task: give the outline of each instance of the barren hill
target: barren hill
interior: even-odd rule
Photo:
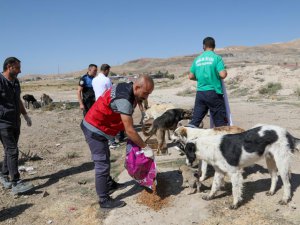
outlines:
[[[218,54],[222,55],[225,62],[228,68],[232,68],[249,65],[277,65],[290,66],[288,65],[296,66],[300,65],[300,38],[286,43],[277,43],[252,47],[238,46],[232,46],[215,50]],[[167,71],[176,75],[180,75],[183,73],[188,71],[193,60],[198,54],[191,54],[191,55],[171,57],[172,58],[143,58],[130,61],[118,66],[113,66],[111,70],[115,73],[120,74],[130,74],[151,73],[159,71]],[[46,75],[42,75],[43,79],[59,78],[78,77],[86,72],[86,69],[80,71],[64,74],[56,75],[58,74]],[[38,76],[41,77],[40,75],[25,75],[20,79],[27,79]]]

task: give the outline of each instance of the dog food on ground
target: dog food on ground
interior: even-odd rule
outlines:
[[[148,190],[143,190],[138,197],[137,201],[138,203],[146,206],[156,211],[158,211],[165,207],[167,207],[170,201],[170,197],[168,196],[166,192],[167,188],[167,184],[165,180],[163,179],[159,179],[159,175],[157,181],[157,185],[153,184],[152,192],[146,191]]]

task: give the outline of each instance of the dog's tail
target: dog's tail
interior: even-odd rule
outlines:
[[[300,152],[300,139],[296,138],[294,138],[295,142],[295,148],[293,148],[299,152]]]
[[[287,133],[287,136],[286,134],[288,141],[288,143],[293,153],[296,149],[299,153],[300,151],[300,139],[292,136],[291,134]]]

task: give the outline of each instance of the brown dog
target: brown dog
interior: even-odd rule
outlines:
[[[185,119],[190,119],[192,115],[192,110],[190,110],[177,108],[175,109],[170,109],[154,120],[149,132],[146,132],[143,128],[143,132],[145,136],[150,136],[144,141],[147,142],[155,133],[158,141],[158,147],[157,154],[160,154],[161,150],[162,150],[165,143],[165,132],[171,130],[175,130],[179,121]],[[163,153],[167,153],[167,150],[166,152]]]

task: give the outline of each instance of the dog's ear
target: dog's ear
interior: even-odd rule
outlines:
[[[181,127],[183,128],[179,129],[179,134],[182,138],[183,137],[187,138],[187,132],[185,127]]]
[[[188,142],[185,147],[185,151],[187,158],[188,159],[190,164],[192,164],[196,159],[196,153],[195,155],[196,149],[196,144],[192,142]]]

